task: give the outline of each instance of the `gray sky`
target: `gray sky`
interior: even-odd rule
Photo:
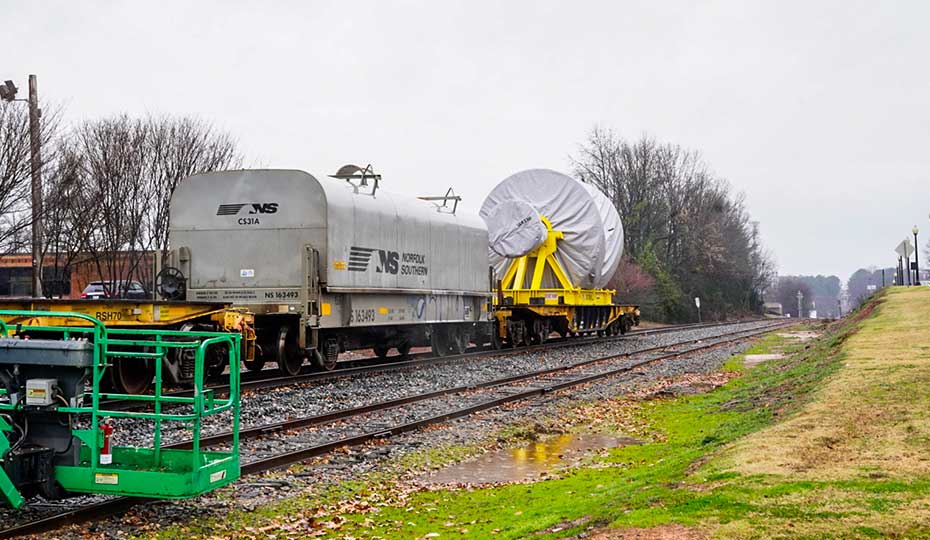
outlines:
[[[122,112],[195,114],[233,132],[254,164],[300,168],[319,175],[329,174],[345,163],[374,164],[390,190],[415,194],[440,194],[451,184],[475,210],[493,185],[515,171],[539,166],[568,171],[568,157],[596,123],[632,139],[644,133],[700,151],[713,169],[742,193],[783,273],[833,273],[845,280],[858,266],[893,264],[893,248],[916,223],[930,235],[930,31],[930,2],[481,2],[360,2],[97,2],[0,0],[0,79],[14,78],[25,93],[27,73],[37,73],[42,98],[64,104],[68,122]]]

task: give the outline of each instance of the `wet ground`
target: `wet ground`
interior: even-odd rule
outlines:
[[[755,366],[763,362],[767,361],[780,359],[784,358],[784,354],[749,354],[744,356],[744,367],[750,368]]]
[[[820,333],[809,331],[799,331],[795,332],[781,333],[776,334],[780,337],[794,339],[803,342],[815,339],[821,335]]]
[[[482,455],[475,459],[451,465],[445,468],[418,479],[419,483],[431,485],[468,484],[469,485],[527,481],[544,476],[555,470],[568,466],[581,459],[587,454],[600,450],[642,443],[636,439],[596,433],[581,433],[579,434],[563,434],[544,441],[533,442],[521,447],[502,449]]]

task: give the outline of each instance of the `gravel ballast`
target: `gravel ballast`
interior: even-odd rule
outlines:
[[[397,458],[423,448],[477,444],[503,428],[551,414],[569,402],[594,400],[627,393],[646,383],[686,373],[706,373],[716,370],[724,360],[748,346],[747,341],[660,362],[584,386],[543,395],[529,403],[507,406],[447,423],[443,427],[396,436],[376,444],[334,454],[326,463],[304,469],[299,475],[285,473],[245,478],[233,486],[190,501],[151,504],[135,508],[124,521],[107,520],[62,532],[56,537],[79,537],[78,528],[106,532],[108,537],[120,537],[147,524],[168,525],[199,515],[220,515],[228,508],[249,508],[291,496],[313,486],[353,479],[384,465],[387,459]],[[510,353],[406,370],[390,371],[268,390],[248,395],[243,400],[242,426],[260,425],[292,417],[303,417],[446,388],[475,384],[504,377],[611,355],[622,355],[649,347],[666,346],[688,340],[706,340],[739,329],[747,332],[771,325],[771,320],[720,327],[692,329],[525,353]],[[489,398],[503,390],[485,390],[456,394],[353,418],[344,422],[244,442],[240,445],[243,462],[357,433],[381,429],[466,406]],[[50,512],[49,506],[34,505],[25,511],[15,512],[0,509],[0,521],[7,523]],[[118,426],[119,444],[138,444],[149,437],[140,426]],[[167,431],[168,441],[188,438],[184,430]],[[84,497],[54,505],[84,503],[92,498]],[[204,430],[220,431],[219,423]],[[683,346],[689,349],[701,343]]]

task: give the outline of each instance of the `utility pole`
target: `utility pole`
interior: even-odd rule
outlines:
[[[32,257],[33,261],[32,274],[33,297],[39,298],[43,297],[41,276],[42,266],[42,251],[43,229],[42,216],[43,212],[41,167],[41,135],[40,124],[41,112],[38,105],[37,84],[36,75],[29,74],[29,110],[31,154],[31,166],[32,230]]]
[[[797,293],[798,307],[798,319],[802,319],[802,306],[803,294],[799,289]]]

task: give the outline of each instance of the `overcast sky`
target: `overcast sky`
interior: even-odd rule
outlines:
[[[38,74],[41,98],[65,105],[67,122],[125,112],[197,115],[235,134],[251,164],[300,169],[324,176],[346,163],[373,164],[389,190],[420,195],[442,193],[450,185],[476,210],[491,187],[514,171],[541,166],[569,172],[569,158],[596,123],[632,139],[645,133],[701,152],[714,171],[743,193],[782,274],[837,274],[844,280],[859,266],[893,264],[893,247],[917,224],[930,235],[930,2],[579,2],[442,2],[310,2],[97,2],[0,0],[0,79],[14,78],[25,94],[27,74]]]

